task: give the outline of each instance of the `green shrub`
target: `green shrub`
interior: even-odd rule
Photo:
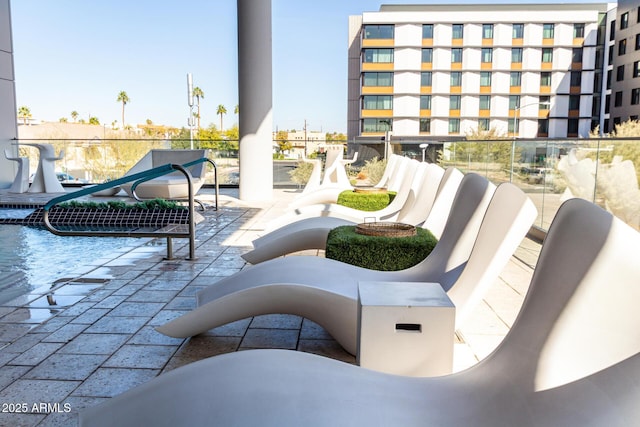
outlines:
[[[304,185],[308,182],[313,170],[313,163],[299,161],[296,168],[289,172],[292,182],[293,182],[299,185]]]
[[[407,237],[387,237],[362,235],[355,232],[355,226],[342,226],[331,230],[328,236],[325,257],[365,268],[383,271],[395,271],[405,269],[417,264],[429,255],[437,243],[437,240],[430,231],[419,227],[415,236]]]
[[[375,185],[382,179],[387,163],[387,159],[381,160],[376,157],[372,159],[367,161],[363,167],[362,170],[366,175],[370,184]]]
[[[345,190],[339,194],[337,204],[349,207],[354,209],[371,212],[372,211],[376,211],[385,208],[388,204],[392,202],[396,195],[396,192],[363,193],[356,192],[352,190]]]
[[[159,198],[153,199],[132,204],[121,201],[95,202],[90,202],[74,201],[59,203],[56,207],[64,209],[83,208],[81,209],[99,210],[114,209],[121,210],[132,209],[143,210],[166,209],[185,209],[187,208],[174,201],[169,201]]]

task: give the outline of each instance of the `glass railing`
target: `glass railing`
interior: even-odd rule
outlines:
[[[596,203],[618,216],[636,229],[640,229],[640,191],[638,185],[640,174],[640,139],[622,138],[604,138],[600,139],[535,139],[459,141],[443,143],[438,151],[438,163],[444,167],[455,166],[463,171],[480,173],[495,183],[512,182],[524,190],[536,204],[539,214],[535,225],[543,230],[547,229],[560,204],[569,197],[580,197]],[[32,140],[20,139],[22,143],[40,142],[53,144],[57,153],[64,149],[64,157],[55,163],[60,179],[65,183],[99,183],[121,177],[151,149],[172,148],[190,148],[191,140],[113,139],[72,140],[68,139],[46,139]],[[208,149],[208,157],[218,165],[219,184],[239,185],[238,141],[224,140],[217,141],[193,140],[193,147]],[[292,153],[274,161],[273,186],[299,186],[288,173],[299,165],[299,156]],[[20,155],[30,158],[31,172],[36,170],[38,159],[36,150],[27,146],[20,146]],[[214,184],[214,175],[211,169],[205,184]],[[359,165],[353,164],[354,177]],[[358,159],[360,166],[365,159]]]
[[[484,175],[494,183],[513,182],[530,196],[540,212],[535,224],[542,229],[547,229],[561,203],[568,198],[577,197],[591,201],[606,209],[635,228],[640,230],[640,191],[638,186],[640,174],[640,139],[622,138],[601,138],[603,139],[527,140],[464,141],[445,143],[439,161],[442,166],[455,166],[466,172],[476,172]]]

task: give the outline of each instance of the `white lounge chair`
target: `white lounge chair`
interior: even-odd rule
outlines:
[[[508,426],[622,427],[636,425],[640,419],[640,313],[636,307],[640,297],[640,264],[636,261],[640,248],[640,234],[595,205],[573,198],[559,208],[545,241],[521,312],[503,342],[483,361],[460,373],[436,378],[411,378],[380,373],[311,354],[282,350],[259,350],[238,352],[210,358],[174,370],[80,414],[80,425],[84,427],[153,425],[158,427],[179,425],[200,426],[218,425],[313,426],[341,425],[463,426],[487,427]]]
[[[531,201],[521,190],[510,184],[501,184],[498,190],[484,178],[475,174],[466,174],[461,185],[441,239],[428,257],[416,266],[400,271],[375,271],[320,257],[302,256],[277,259],[251,266],[200,291],[197,295],[198,308],[156,329],[160,332],[173,337],[189,337],[233,321],[260,314],[285,313],[303,316],[321,325],[350,353],[356,353],[357,293],[358,281],[438,282],[447,293],[457,287],[455,299],[457,320],[462,320],[484,289],[493,282],[529,229],[536,216],[536,210]]]
[[[426,227],[439,239],[443,229],[456,193],[463,176],[461,172],[454,168],[449,168],[446,172],[440,167],[434,164],[428,164],[421,179],[413,180],[417,184],[401,210],[394,216],[384,219],[388,221],[394,221],[418,226],[424,223],[435,205],[434,216],[429,225],[433,228]],[[284,226],[260,237],[252,242],[255,249],[242,255],[247,262],[255,264],[294,252],[311,249],[325,249],[328,235],[331,230],[339,226],[352,225],[362,222],[362,219],[354,218],[317,217],[303,219]]]
[[[185,177],[181,172],[177,171],[176,172],[146,181],[138,185],[135,189],[135,196],[140,199],[151,199],[155,198],[174,199],[184,199],[188,197],[188,185]],[[206,150],[197,149],[191,150],[163,150],[155,149],[150,151],[124,175],[127,176],[167,164],[183,164],[206,157]],[[193,191],[195,195],[205,183],[206,166],[204,162],[187,168],[192,176]],[[133,182],[121,185],[130,197],[135,197],[132,190]]]

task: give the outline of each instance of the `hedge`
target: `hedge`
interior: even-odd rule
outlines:
[[[387,192],[367,193],[361,193],[350,190],[345,190],[339,194],[337,204],[349,207],[354,209],[371,212],[383,209],[392,202],[396,195],[396,192],[391,191]]]
[[[355,232],[355,226],[342,226],[332,229],[328,236],[325,257],[365,268],[383,271],[395,271],[405,269],[417,264],[429,255],[437,243],[437,240],[429,230],[418,227],[416,235],[409,237],[388,237],[360,235]]]

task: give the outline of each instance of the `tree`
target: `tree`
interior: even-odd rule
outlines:
[[[197,103],[197,117],[196,115],[197,121],[197,128],[200,129],[200,120],[201,116],[200,109],[200,99],[204,97],[204,93],[201,88],[197,87],[193,87],[193,95],[196,99]]]
[[[97,117],[93,117],[93,116],[89,118],[89,124],[94,125],[100,125],[99,119]]]
[[[32,115],[29,108],[25,106],[21,106],[18,110],[18,118],[20,118],[23,120],[23,124],[27,125],[27,119],[31,118],[33,116]]]
[[[220,129],[222,132],[223,128],[223,115],[227,113],[227,111],[223,104],[219,104],[221,105],[218,105],[216,114],[219,115],[220,115]]]
[[[65,117],[63,117],[59,119],[59,122],[62,123],[67,123],[68,121],[69,120]]]
[[[74,122],[76,122],[79,115],[79,113],[75,110],[70,113],[71,117],[72,118]]]
[[[234,109],[234,114],[239,114],[239,105],[236,105]]]
[[[118,94],[117,101],[122,103],[122,124],[123,130],[125,127],[124,113],[125,111],[125,105],[130,102],[130,99],[125,91],[122,91]]]

